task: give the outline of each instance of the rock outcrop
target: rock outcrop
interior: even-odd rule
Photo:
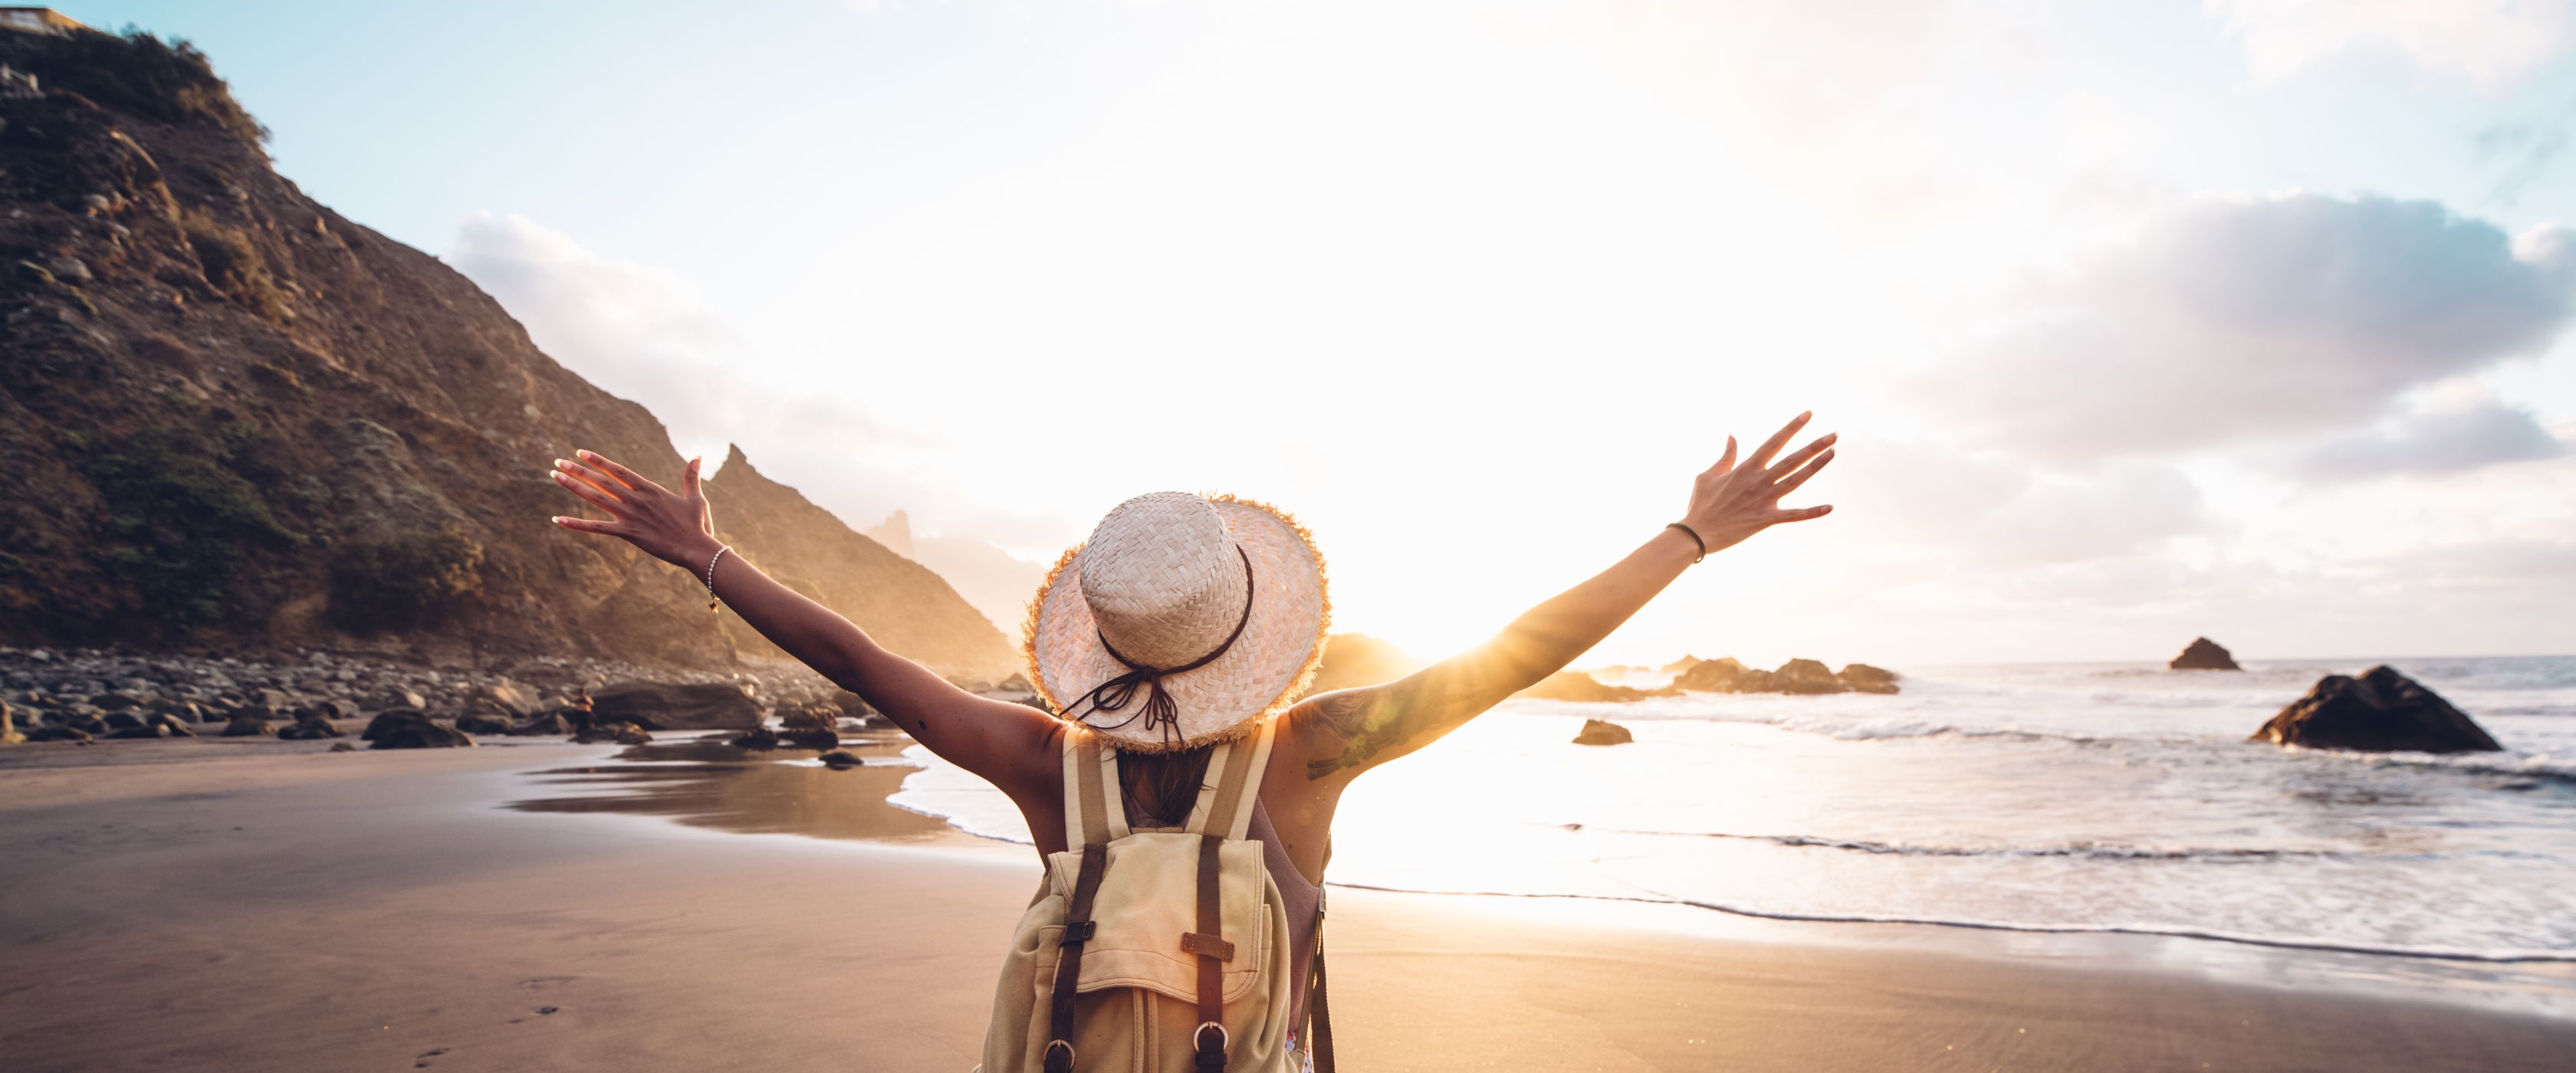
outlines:
[[[1572,671],[1561,671],[1516,694],[1518,698],[1588,702],[1632,702],[1655,696],[1678,695],[1677,689],[1645,690],[1605,684],[1584,673]]]
[[[1629,743],[1634,740],[1631,732],[1618,724],[1596,719],[1587,719],[1571,743],[1579,745],[1611,745]]]
[[[1893,672],[1867,664],[1850,663],[1835,675],[1851,691],[1878,694],[1895,694],[1900,692],[1897,675]]]
[[[592,717],[603,722],[627,722],[649,731],[750,729],[762,725],[762,710],[740,686],[723,683],[669,683],[636,681],[609,685],[593,693]]]
[[[371,743],[370,749],[405,749],[471,747],[476,744],[468,734],[433,720],[418,712],[388,712],[369,727],[366,737]]]
[[[2167,664],[2170,670],[2206,670],[2237,671],[2242,670],[2227,649],[2205,637],[2198,637]]]
[[[1695,661],[1678,674],[1673,684],[1677,688],[1690,691],[1731,693],[1772,692],[1770,672],[1749,668],[1731,656],[1714,659]]]
[[[447,265],[316,204],[270,167],[258,128],[202,57],[149,38],[82,30],[63,35],[0,33],[0,65],[31,76],[42,92],[0,94],[0,348],[0,447],[17,493],[0,502],[10,568],[0,573],[0,643],[276,651],[313,646],[465,658],[606,653],[647,666],[716,670],[773,650],[730,616],[708,616],[698,582],[614,539],[584,539],[550,526],[548,516],[581,509],[542,475],[546,462],[589,447],[665,480],[683,468],[663,425],[640,405],[613,396],[547,357],[499,304]],[[753,469],[738,452],[708,484],[723,535],[742,554],[851,619],[889,647],[942,671],[998,677],[1019,665],[1006,639],[945,583]]]
[[[2386,665],[2372,667],[2358,677],[2327,675],[2304,696],[2281,710],[2248,740],[2306,747],[2366,751],[2417,751],[2438,753],[2500,750],[2502,746],[2466,715],[2430,690]]]

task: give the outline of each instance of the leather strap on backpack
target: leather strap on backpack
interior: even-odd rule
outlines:
[[[1206,834],[1202,836],[1197,877],[1198,932],[1187,937],[1186,944],[1198,953],[1197,1009],[1202,1020],[1192,1034],[1197,1068],[1204,1073],[1217,1073],[1225,1069],[1230,1041],[1223,1023],[1222,967],[1233,947],[1223,939],[1220,897],[1220,850],[1226,840],[1222,834]]]
[[[1072,1037],[1077,984],[1083,952],[1096,926],[1091,919],[1092,904],[1106,869],[1106,845],[1095,843],[1084,846],[1072,901],[1068,907],[1050,999],[1050,1041],[1043,1056],[1046,1073],[1071,1073],[1075,1056]]]

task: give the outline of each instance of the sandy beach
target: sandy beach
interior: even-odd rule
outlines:
[[[14,750],[0,778],[0,941],[11,951],[0,974],[0,1052],[11,1071],[104,1070],[967,1069],[975,1061],[1001,945],[1035,878],[1026,850],[937,831],[890,807],[876,812],[886,842],[712,831],[659,818],[499,805],[544,796],[542,771],[614,771],[616,749],[544,743],[449,751],[332,753],[300,743],[172,742]],[[2576,1046],[2576,1021],[2327,990],[2226,984],[2142,966],[2068,964],[1891,942],[1799,942],[1794,928],[1747,940],[1658,926],[1657,914],[1597,927],[1544,903],[1336,889],[1332,905],[1333,975],[1344,1059],[1352,1069],[2117,1070],[2559,1070]]]

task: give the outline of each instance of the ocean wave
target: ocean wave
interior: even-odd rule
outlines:
[[[2368,855],[2329,850],[2255,847],[2151,847],[2092,842],[2076,842],[2030,846],[1967,846],[1929,845],[1805,835],[1768,835],[1722,832],[1699,832],[1587,827],[1581,824],[1551,825],[1567,830],[1632,836],[1712,839],[1764,843],[1793,848],[1819,848],[1874,854],[1916,857],[2019,858],[2067,857],[2106,860],[2162,861],[2169,860],[2225,862],[2287,859],[2353,858],[2367,856],[2377,859],[2435,859],[2449,854]]]
[[[1327,880],[1329,886],[1403,893],[1455,896],[1527,898],[1676,905],[1750,918],[1809,923],[1897,924],[2024,933],[2134,935],[2198,940],[2297,950],[2499,964],[2524,963],[2576,963],[2576,950],[2502,948],[2485,950],[2446,947],[2367,944],[2316,937],[2263,935],[2177,926],[2060,924],[1859,913],[1803,913],[1660,895],[1631,896],[1487,891],[1438,890]]]

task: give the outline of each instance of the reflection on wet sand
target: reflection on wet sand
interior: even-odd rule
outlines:
[[[537,784],[562,791],[553,795],[510,802],[507,807],[521,811],[571,813],[621,813],[667,817],[689,825],[745,833],[787,833],[814,837],[886,841],[921,841],[951,837],[966,838],[940,820],[895,808],[885,802],[918,767],[896,761],[911,739],[895,732],[845,737],[841,747],[868,760],[867,765],[837,771],[818,764],[814,750],[745,751],[724,743],[728,733],[626,748],[604,763],[540,771]]]

